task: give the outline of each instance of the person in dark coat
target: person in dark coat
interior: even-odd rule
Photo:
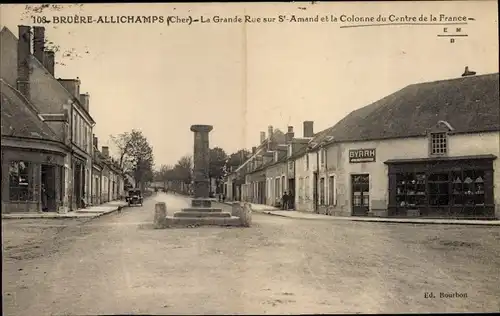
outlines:
[[[286,210],[287,208],[288,203],[289,199],[288,193],[285,191],[282,197],[282,205],[281,205],[283,210]]]

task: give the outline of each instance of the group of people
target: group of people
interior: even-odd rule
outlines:
[[[289,192],[285,191],[282,197],[281,206],[283,210],[290,210],[294,208],[294,197],[292,192],[288,193]]]

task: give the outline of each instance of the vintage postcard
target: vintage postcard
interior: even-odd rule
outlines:
[[[311,2],[183,3],[8,4],[0,5],[2,205],[3,309],[5,315],[178,315],[392,313],[494,312],[500,310],[500,134],[498,1],[315,1]]]

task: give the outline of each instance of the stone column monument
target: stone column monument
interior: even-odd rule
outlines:
[[[194,148],[193,161],[194,165],[193,170],[194,199],[192,201],[192,207],[211,207],[211,202],[209,198],[210,187],[209,170],[210,159],[209,132],[214,128],[209,125],[192,125],[191,130],[194,134]]]
[[[164,222],[164,227],[213,225],[222,226],[243,226],[242,222],[238,216],[231,216],[231,212],[222,212],[222,208],[213,208],[209,195],[210,191],[209,170],[210,161],[209,132],[214,128],[209,125],[191,125],[191,131],[194,132],[193,175],[194,197],[191,202],[191,207],[182,209],[182,210],[173,214],[173,217],[167,216]]]

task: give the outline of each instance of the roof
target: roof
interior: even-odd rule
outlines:
[[[290,160],[294,160],[304,155],[307,151],[307,146],[304,146],[298,150],[289,157],[287,158]]]
[[[238,172],[251,161],[261,154],[263,150],[267,151],[267,144],[269,141],[269,139],[265,139],[259,146],[254,154],[249,158],[234,171],[231,173],[236,173]],[[277,136],[278,140],[282,140],[285,134],[278,129],[274,129],[273,135]]]
[[[499,73],[482,75],[462,77],[454,79],[414,84],[408,86],[376,102],[352,112],[332,127],[318,134],[313,141],[318,144],[332,136],[335,142],[356,141],[395,138],[401,138],[427,135],[428,130],[437,124],[440,120],[448,122],[454,129],[455,133],[468,133],[494,131],[500,131]]]
[[[88,110],[81,103],[80,99],[68,91],[65,86],[62,85],[45,67],[34,55],[30,55],[29,58],[31,65],[44,70],[47,77],[51,80],[58,83],[58,84],[67,94],[67,95],[71,97],[73,101],[74,102],[78,103],[80,110],[84,112],[88,117],[92,123],[96,123],[95,121]],[[62,79],[65,80],[69,80],[67,79]]]
[[[2,79],[0,79],[1,105],[1,136],[7,136],[43,139],[53,141],[59,141],[58,137],[52,129],[40,118],[38,113],[33,105],[18,91],[8,84]]]

